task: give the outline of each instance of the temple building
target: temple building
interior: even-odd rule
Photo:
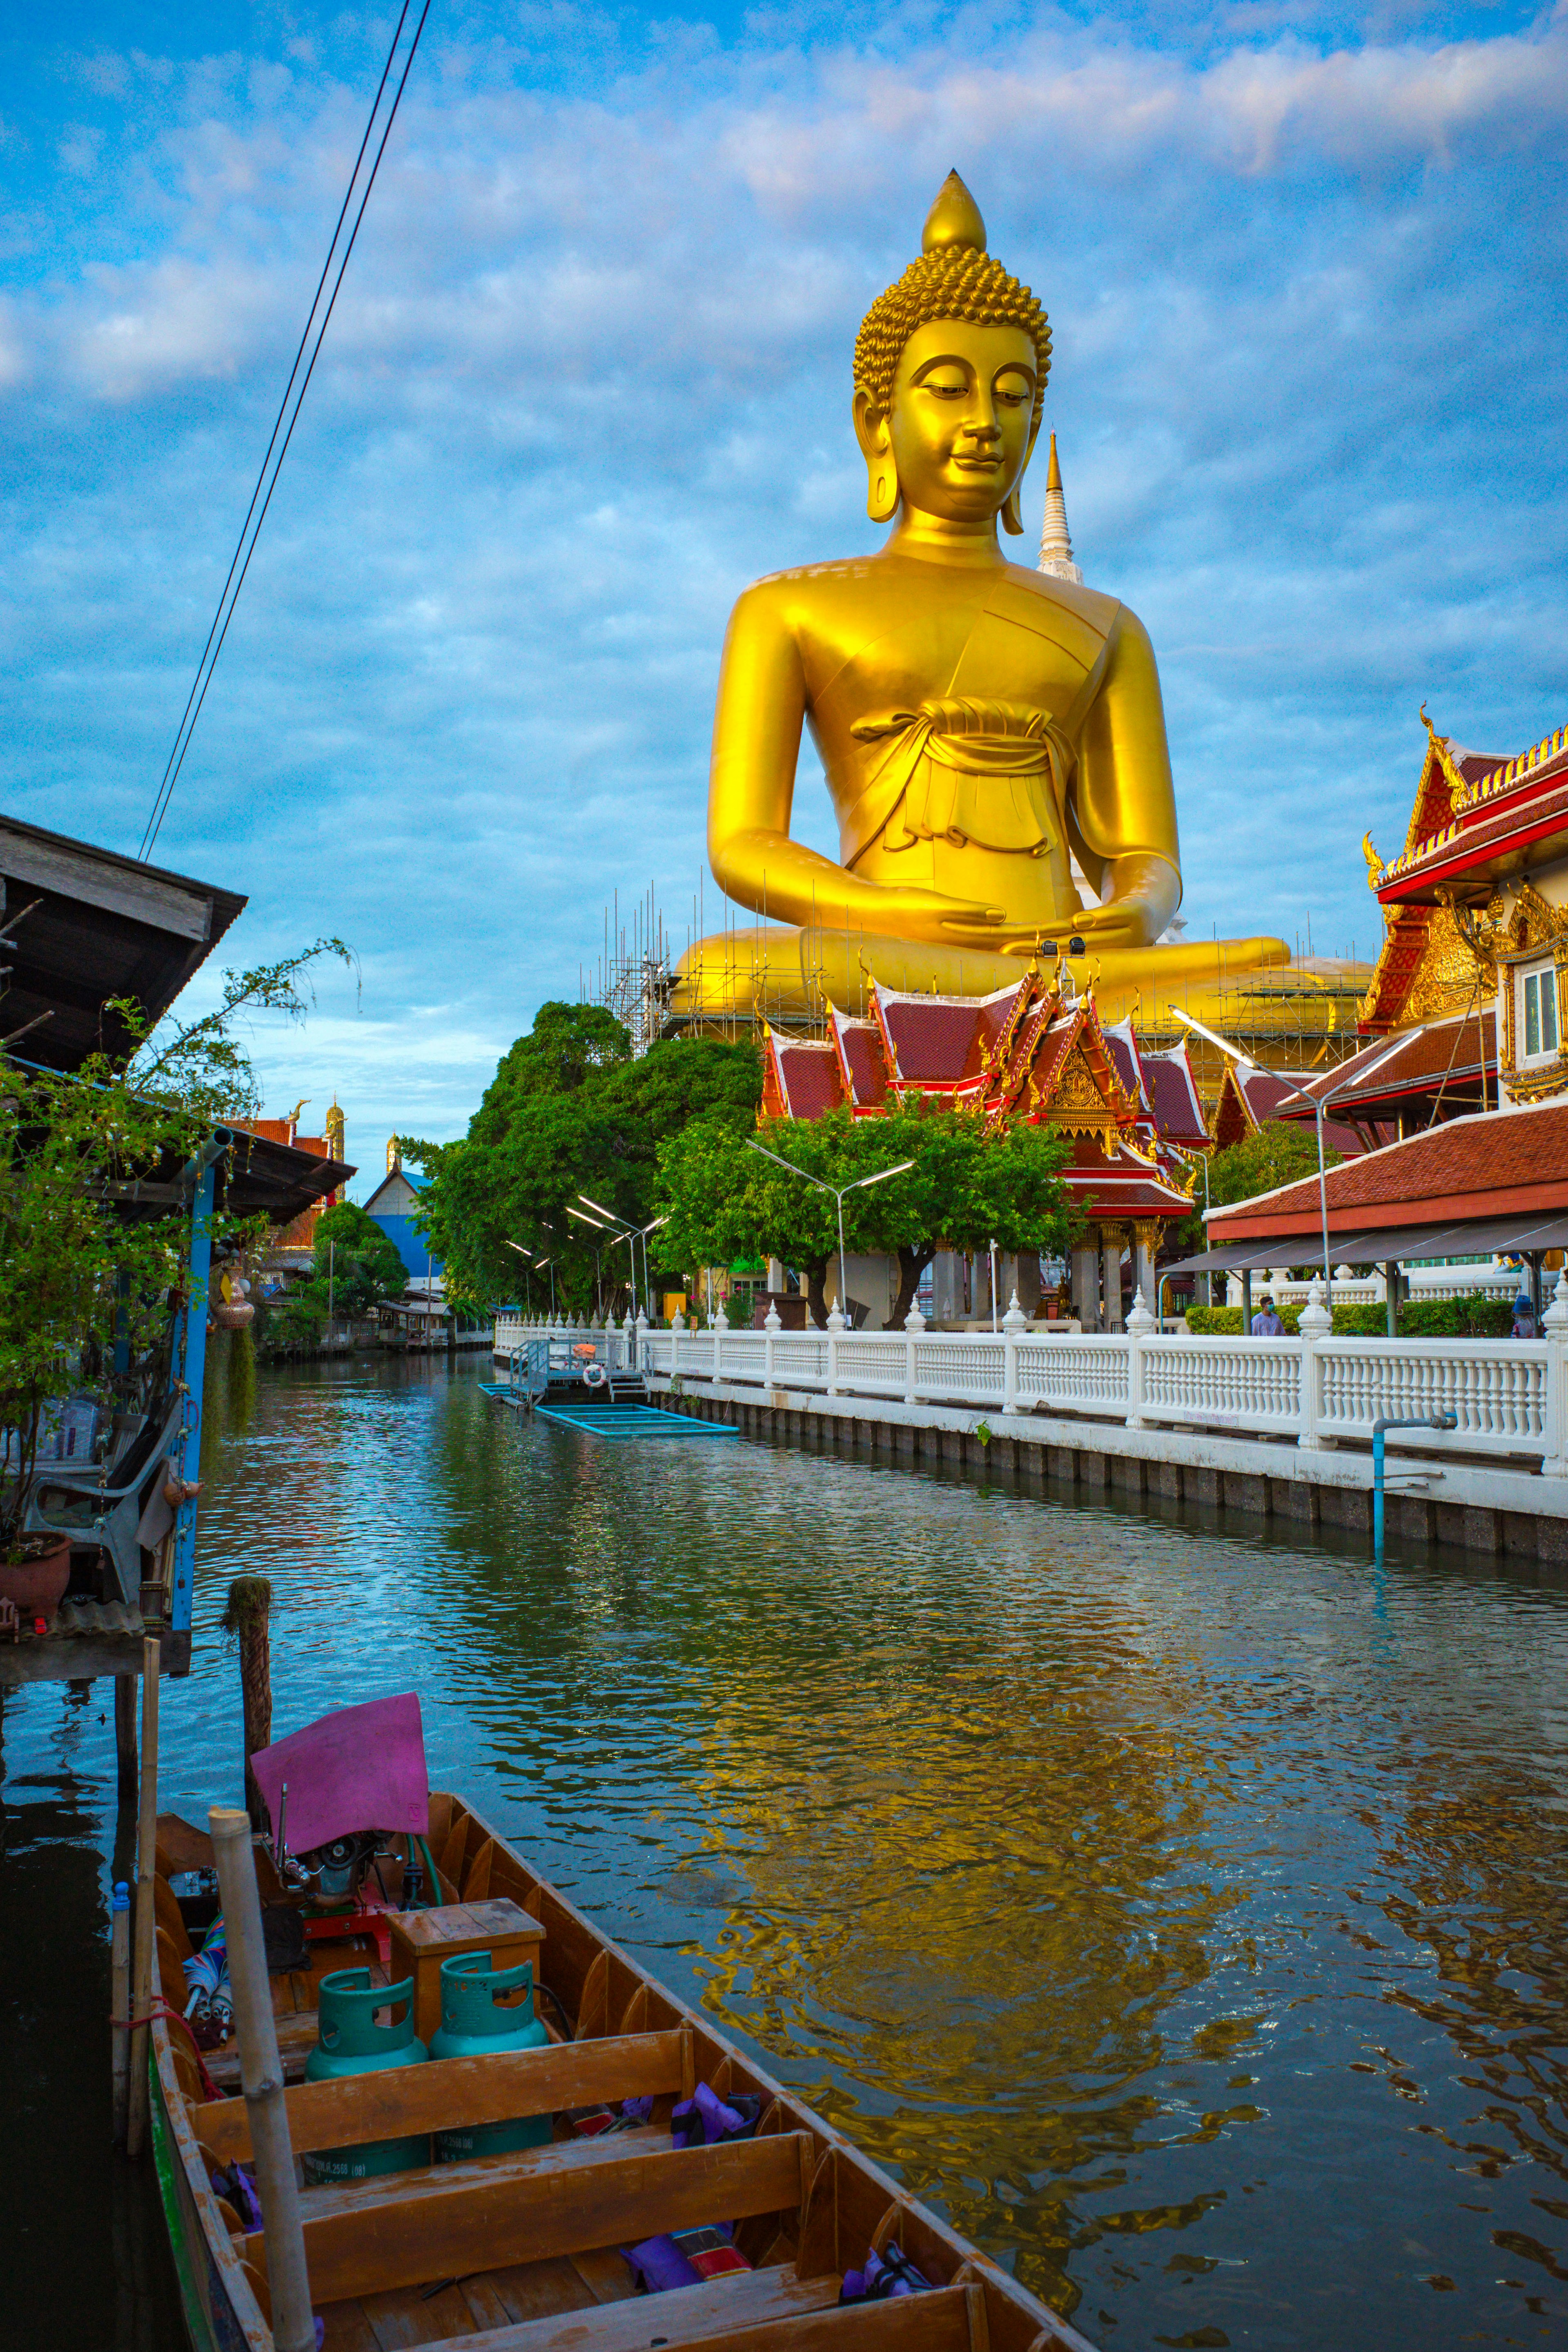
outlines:
[[[1568,1089],[1568,729],[1560,728],[1521,755],[1505,760],[1468,751],[1427,723],[1428,744],[1403,851],[1385,866],[1366,840],[1369,881],[1383,908],[1386,937],[1363,1010],[1363,1033],[1374,1039],[1421,1031],[1420,1062],[1434,1118],[1539,1101]],[[1378,1066],[1377,1078],[1387,1088],[1413,1073],[1409,1049]]]
[[[971,1111],[991,1129],[1021,1119],[1058,1128],[1070,1139],[1071,1157],[1061,1172],[1076,1230],[1071,1250],[1072,1307],[1086,1329],[1122,1328],[1124,1255],[1131,1254],[1131,1286],[1152,1298],[1163,1230],[1193,1214],[1193,1188],[1199,1159],[1212,1148],[1201,1099],[1184,1046],[1150,1054],[1129,1024],[1102,1026],[1091,994],[1075,999],[1070,982],[1032,968],[1010,987],[976,998],[903,993],[871,983],[865,1018],[830,1009],[826,1039],[813,1042],[767,1028],[764,1040],[763,1116],[809,1120],[843,1107],[854,1118],[874,1118],[917,1097]],[[1029,1272],[1021,1263],[1016,1274],[1021,1306],[1033,1312],[1038,1295],[1025,1296]]]
[[[323,1121],[323,1134],[313,1137],[299,1132],[300,1118],[308,1102],[303,1098],[283,1118],[232,1122],[237,1129],[321,1159],[342,1162],[345,1158],[345,1120],[335,1097]],[[275,1237],[268,1253],[273,1259],[294,1254],[307,1255],[312,1253],[316,1225],[322,1213],[348,1197],[343,1185],[311,1203]]]
[[[439,1290],[444,1263],[434,1257],[427,1238],[415,1220],[420,1204],[420,1189],[405,1169],[394,1138],[387,1144],[386,1174],[364,1204],[367,1213],[395,1244],[410,1276],[412,1286]]]

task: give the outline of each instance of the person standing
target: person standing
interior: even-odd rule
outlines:
[[[1253,1315],[1251,1325],[1251,1336],[1257,1338],[1274,1338],[1286,1336],[1284,1324],[1277,1311],[1271,1294],[1263,1294],[1258,1312]]]

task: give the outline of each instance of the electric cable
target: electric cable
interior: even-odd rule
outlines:
[[[429,9],[430,0],[425,0],[347,242],[344,246],[280,447],[278,442],[336,250],[405,28],[411,0],[404,2],[323,267],[247,513],[171,753],[136,856],[142,863],[150,857],[172,798],[265,519],[395,118]],[[268,485],[258,513],[256,507],[265,481]]]

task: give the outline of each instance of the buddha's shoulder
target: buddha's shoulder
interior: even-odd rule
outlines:
[[[881,559],[868,556],[833,560],[791,567],[763,576],[751,583],[737,601],[737,613],[745,608],[787,612],[816,604],[854,601],[865,595],[883,567]]]
[[[1067,623],[1104,640],[1121,617],[1131,617],[1117,599],[1092,589],[1017,564],[1006,564],[1003,579],[990,602],[992,610],[1003,610],[1026,625]]]

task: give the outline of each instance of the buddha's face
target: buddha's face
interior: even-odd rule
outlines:
[[[1021,477],[1031,446],[1037,362],[1034,342],[1021,328],[937,320],[915,330],[900,357],[887,425],[900,491],[908,507],[957,523],[982,523],[995,516]]]

